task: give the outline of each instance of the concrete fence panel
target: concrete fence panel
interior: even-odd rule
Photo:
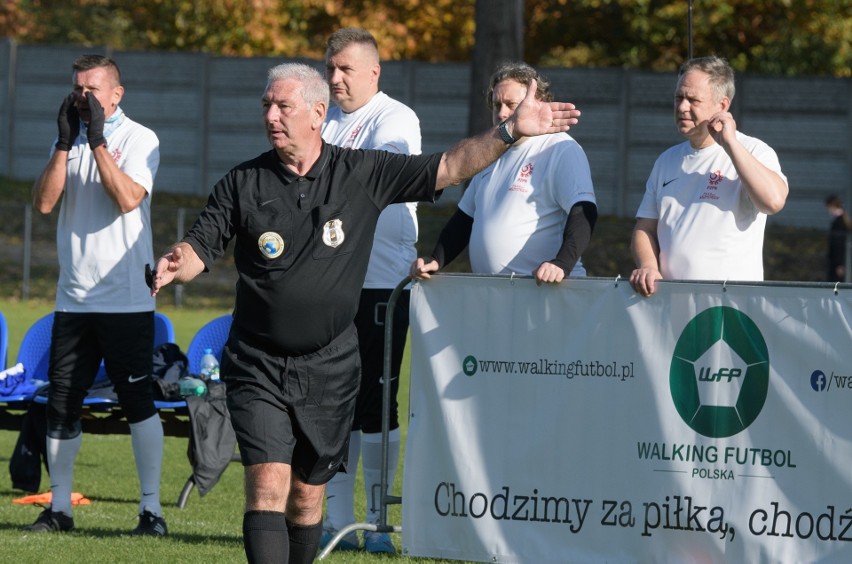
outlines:
[[[267,57],[249,58],[219,57],[195,53],[149,52],[111,52],[121,68],[126,91],[122,106],[130,117],[155,130],[161,142],[161,163],[156,190],[175,193],[203,195],[233,166],[268,149],[260,103],[268,69],[286,59]],[[786,209],[769,220],[789,225],[825,227],[826,218],[822,203],[827,193],[836,192],[852,206],[852,79],[758,76],[739,73],[732,111],[742,132],[761,138],[776,149],[792,189]],[[575,102],[584,114],[579,125],[570,131],[588,154],[601,212],[629,218],[635,213],[655,158],[669,146],[683,141],[674,127],[672,104],[677,74],[618,69],[542,68],[557,99]],[[0,175],[26,180],[34,179],[42,170],[56,132],[55,118],[61,99],[70,89],[70,62],[83,52],[110,52],[104,47],[21,45],[0,39]],[[420,118],[424,153],[445,150],[467,134],[470,96],[483,112],[487,111],[482,93],[471,93],[469,64],[389,61],[382,63],[381,90],[412,107]],[[323,61],[299,59],[323,72]],[[450,195],[440,201],[452,204],[457,196]]]

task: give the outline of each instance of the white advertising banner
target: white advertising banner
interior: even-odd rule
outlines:
[[[661,283],[651,299],[636,295],[625,280],[580,279],[539,287],[530,279],[441,275],[411,288],[411,397],[403,482],[403,549],[407,555],[488,562],[852,562],[852,290],[770,284]]]

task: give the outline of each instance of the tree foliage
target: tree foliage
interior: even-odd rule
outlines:
[[[124,50],[142,50],[146,49],[196,51],[235,56],[274,55],[317,58],[323,56],[326,37],[339,27],[356,26],[369,29],[375,34],[385,59],[464,60],[472,48],[474,27],[474,0],[398,0],[391,2],[376,0],[146,0],[78,0],[72,3],[59,0],[8,0],[8,4],[17,5],[16,13],[24,13],[33,23],[31,28],[10,29],[6,32],[22,42],[105,45]]]
[[[271,55],[318,58],[323,54],[326,36],[341,26],[365,27],[377,35],[383,59],[410,59],[432,61],[469,61],[473,50],[476,0],[145,0],[0,0],[0,33],[24,43],[58,43],[108,46],[122,50],[182,50],[237,56]],[[728,58],[737,70],[780,75],[823,75],[852,76],[852,2],[845,0],[536,0],[524,0],[524,52],[526,61],[539,66],[616,67],[673,70],[688,56],[688,6],[693,5],[693,55],[717,54]],[[480,2],[481,9],[489,10],[489,2]]]
[[[714,54],[728,58],[737,70],[779,75],[826,75],[849,76],[852,65],[852,3],[847,0],[695,0],[692,4],[693,56]],[[685,0],[570,0],[542,1],[528,0],[526,4],[526,56],[540,65],[642,68],[657,70],[671,70],[687,59],[689,40],[689,2]]]

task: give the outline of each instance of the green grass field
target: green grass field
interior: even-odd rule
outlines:
[[[139,492],[129,435],[86,435],[75,467],[74,490],[91,499],[92,504],[75,508],[75,531],[68,534],[33,535],[24,533],[21,528],[35,520],[41,509],[37,506],[16,504],[11,501],[28,493],[12,489],[8,470],[0,475],[0,541],[3,547],[1,562],[23,563],[75,561],[90,563],[217,563],[245,561],[241,535],[243,506],[242,469],[240,463],[232,463],[214,488],[202,499],[195,490],[184,509],[177,508],[176,501],[191,470],[186,453],[187,439],[166,437],[162,484],[162,500],[170,534],[166,539],[137,538],[124,535],[135,526]],[[32,322],[52,310],[52,303],[0,300],[0,309],[8,321],[10,337],[9,364],[13,364],[23,333]],[[171,319],[175,327],[177,343],[185,350],[193,334],[207,321],[228,311],[217,309],[164,308],[158,308]],[[401,562],[419,562],[428,560],[395,556],[332,552],[324,561],[332,563]],[[6,471],[17,437],[17,432],[0,431],[0,459]],[[400,395],[401,413],[408,413],[408,381],[407,370],[402,379]],[[357,516],[364,517],[364,498],[362,480],[359,472],[356,495]],[[390,506],[388,523],[401,526],[401,506]],[[401,495],[402,464],[399,465],[395,494]],[[43,473],[41,492],[49,490],[47,476]],[[393,534],[398,550],[401,546],[400,534]],[[408,425],[402,417],[403,437]]]
[[[140,539],[121,536],[136,525],[138,489],[129,436],[86,436],[76,465],[75,489],[92,499],[92,505],[78,508],[75,514],[77,531],[68,535],[27,536],[19,529],[35,520],[40,508],[11,503],[25,493],[13,490],[7,471],[0,478],[0,542],[4,543],[0,562],[28,563],[53,561],[199,563],[244,562],[241,538],[242,506],[242,467],[233,463],[213,490],[201,499],[194,491],[185,510],[174,505],[191,469],[186,454],[186,439],[167,438],[161,496],[171,535],[165,539]],[[23,333],[37,319],[52,310],[56,278],[55,260],[33,268],[29,302],[11,298],[21,295],[22,268],[21,207],[29,198],[30,183],[14,182],[0,177],[0,190],[4,195],[4,212],[0,238],[5,254],[0,257],[0,288],[5,299],[0,300],[0,308],[9,323],[9,349],[7,366],[13,364]],[[766,280],[811,281],[822,279],[825,235],[822,230],[772,226],[767,229],[765,256]],[[233,266],[219,263],[206,282],[196,281],[186,287],[183,308],[169,307],[170,295],[162,295],[157,305],[174,323],[177,343],[185,350],[193,334],[207,321],[226,312],[233,302]],[[591,242],[583,257],[589,276],[627,276],[632,268],[629,247],[632,218],[600,217]],[[155,200],[156,254],[174,239],[173,207],[199,208],[202,200],[159,195]],[[454,207],[424,205],[419,208],[420,230],[419,254],[428,254]],[[325,561],[334,563],[417,562],[422,559],[333,552]],[[56,219],[47,217],[36,223],[34,246],[38,250],[55,249],[53,230]],[[9,461],[18,433],[0,430],[0,460]],[[406,357],[399,399],[401,414],[408,414],[408,361]],[[470,271],[464,253],[445,271]],[[389,524],[401,525],[400,506],[390,507]],[[363,485],[356,493],[359,516],[364,516]],[[401,495],[402,470],[400,464],[394,494]],[[408,427],[404,415],[401,419],[403,438]],[[398,550],[401,546],[400,535],[393,535]],[[48,482],[43,478],[41,491],[47,491]]]

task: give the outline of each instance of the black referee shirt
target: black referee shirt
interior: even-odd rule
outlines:
[[[383,208],[392,203],[415,201],[434,201],[436,177],[441,154],[418,156],[399,155],[381,151],[346,149],[324,143],[320,158],[303,178],[286,168],[273,149],[234,168],[215,185],[205,207],[185,238],[203,262],[207,271],[223,253],[231,240],[235,239],[234,255],[238,276],[233,326],[242,339],[273,354],[295,357],[323,348],[352,323],[357,310],[359,295],[364,281],[378,217]]]

